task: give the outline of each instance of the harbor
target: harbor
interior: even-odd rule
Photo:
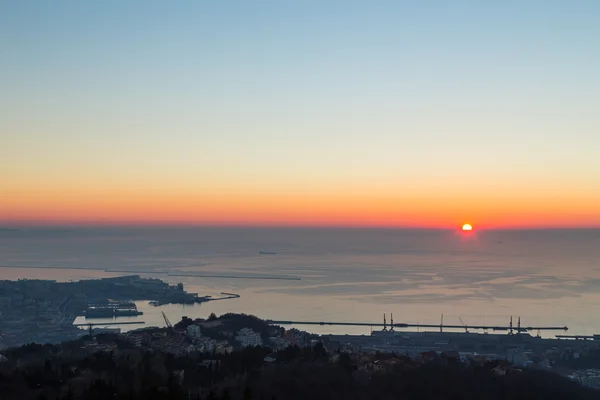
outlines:
[[[32,342],[41,343],[55,343],[76,338],[82,335],[81,327],[104,329],[109,325],[114,330],[131,325],[146,324],[139,318],[145,313],[137,308],[139,303],[159,305],[180,305],[203,303],[208,301],[240,298],[238,294],[224,293],[219,297],[203,296],[185,291],[182,283],[170,284],[159,279],[143,278],[138,275],[64,282],[35,279],[5,280],[0,281],[0,348],[16,346]]]
[[[344,322],[322,321],[297,321],[275,320],[269,320],[268,323],[279,325],[318,325],[323,326],[327,325],[334,326],[349,326],[382,327],[382,332],[394,332],[394,328],[438,329],[442,332],[449,329],[457,329],[464,330],[467,334],[470,330],[497,331],[507,331],[509,334],[518,333],[546,331],[568,331],[568,326],[522,326],[520,317],[515,327],[511,316],[509,324],[505,326],[499,325],[469,325],[463,324],[459,325],[453,324],[443,324],[443,316],[440,324],[425,324],[403,323],[393,323],[393,314],[389,324],[387,323],[385,313],[383,322]]]

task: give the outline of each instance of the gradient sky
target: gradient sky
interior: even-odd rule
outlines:
[[[600,2],[596,1],[291,1],[76,1],[30,2],[0,1],[0,223],[158,223],[455,226],[467,221],[477,226],[600,226]]]

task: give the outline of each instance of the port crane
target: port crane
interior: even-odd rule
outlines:
[[[388,330],[387,320],[383,323],[365,322],[348,322],[326,321],[302,321],[280,320],[267,320],[267,323],[279,325],[312,325],[361,326],[381,326]],[[466,328],[472,330],[479,330],[506,331],[513,332],[517,330],[524,332],[539,330],[549,331],[550,330],[559,330],[568,331],[568,326],[523,326],[515,328],[511,323],[509,326],[479,325],[467,325]],[[465,329],[465,325],[444,325],[441,320],[439,324],[420,324],[418,321],[417,324],[399,323],[394,323],[394,328],[410,328],[415,327],[419,329],[424,328],[430,328],[443,330],[444,329]]]
[[[463,321],[461,317],[458,317],[459,320],[464,327],[465,331],[465,333],[468,333],[468,328],[467,326]]]
[[[172,329],[173,327],[171,323],[166,315],[164,311],[161,311],[166,327]]]

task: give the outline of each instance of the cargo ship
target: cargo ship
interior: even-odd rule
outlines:
[[[93,305],[89,306],[85,312],[85,318],[113,318],[127,316],[136,316],[143,315],[143,312],[137,310],[137,306],[133,303],[110,303],[106,304],[98,305]]]

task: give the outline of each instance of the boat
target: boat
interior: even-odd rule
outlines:
[[[86,318],[111,318],[125,316],[136,316],[143,315],[143,312],[139,311],[134,303],[110,303],[106,304],[92,305],[87,308],[84,314]]]
[[[278,253],[274,252],[264,251],[259,251],[259,255],[275,255]]]

